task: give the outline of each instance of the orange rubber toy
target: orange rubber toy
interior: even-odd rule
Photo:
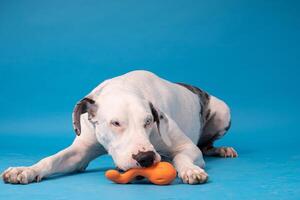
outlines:
[[[116,183],[123,184],[125,184],[131,181],[137,176],[142,176],[146,178],[151,182],[158,185],[164,185],[169,184],[175,179],[177,174],[175,169],[170,163],[166,162],[160,162],[150,167],[144,168],[136,168],[130,169],[122,174],[118,171],[116,170],[108,170],[105,174],[106,177],[110,180]]]

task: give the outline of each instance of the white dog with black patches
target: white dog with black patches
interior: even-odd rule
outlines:
[[[73,114],[73,125],[77,135],[72,145],[56,154],[46,158],[29,167],[10,167],[1,174],[5,183],[26,184],[59,173],[66,173],[84,170],[92,159],[107,153],[112,156],[115,164],[120,170],[127,170],[131,168],[147,167],[164,159],[171,160],[183,182],[190,184],[205,183],[209,177],[203,169],[204,165],[203,154],[209,156],[236,157],[237,153],[230,147],[214,147],[213,142],[224,135],[230,126],[230,112],[228,106],[222,101],[195,87],[186,84],[170,82],[161,78],[150,72],[144,71],[135,71],[104,81],[89,94],[76,104]]]

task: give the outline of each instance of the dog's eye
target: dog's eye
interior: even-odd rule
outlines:
[[[111,124],[116,127],[120,127],[121,126],[120,122],[116,121],[111,121]]]
[[[144,126],[145,127],[146,127],[150,126],[152,122],[152,118],[147,118],[149,119],[146,119]]]

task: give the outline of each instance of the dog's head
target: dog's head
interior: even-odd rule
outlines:
[[[169,141],[167,137],[163,135],[166,129],[168,129],[168,121],[164,114],[154,107],[152,103],[136,96],[135,95],[121,94],[116,95],[112,93],[108,93],[100,98],[94,99],[91,97],[84,98],[76,105],[73,114],[73,122],[75,131],[79,136],[81,132],[80,119],[80,115],[84,113],[88,113],[88,119],[94,126],[97,139],[104,147],[112,157],[117,167],[123,170],[127,170],[131,168],[144,167],[148,167],[155,163],[160,161],[161,157],[156,151],[150,141],[150,133],[159,133],[162,137],[163,141],[168,145]]]

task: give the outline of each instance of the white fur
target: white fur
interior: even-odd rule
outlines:
[[[204,163],[201,152],[196,144],[200,136],[199,130],[201,129],[202,125],[199,118],[200,108],[198,96],[183,87],[160,78],[152,73],[145,71],[134,71],[124,75],[105,81],[93,90],[88,96],[95,100],[97,107],[96,115],[92,119],[88,119],[87,114],[81,115],[81,135],[77,136],[73,144],[66,149],[52,156],[48,157],[29,167],[23,167],[9,168],[3,173],[3,177],[7,182],[14,183],[21,183],[25,184],[33,181],[38,180],[56,173],[84,170],[91,160],[107,152],[112,156],[115,163],[119,168],[126,170],[134,167],[138,167],[136,161],[132,158],[132,154],[136,154],[140,151],[154,151],[156,155],[155,162],[161,161],[160,155],[168,155],[172,159],[180,177],[182,178],[184,182],[192,184],[202,182],[207,179],[207,175],[203,169]],[[160,121],[160,135],[156,125],[153,121],[151,111],[149,107],[150,101],[163,117]],[[215,112],[222,112],[224,107],[220,101],[213,97],[210,107]],[[144,127],[145,120],[151,118],[152,122],[149,126]],[[120,127],[113,126],[111,122],[115,120],[120,121]],[[229,114],[224,111],[224,115]]]

